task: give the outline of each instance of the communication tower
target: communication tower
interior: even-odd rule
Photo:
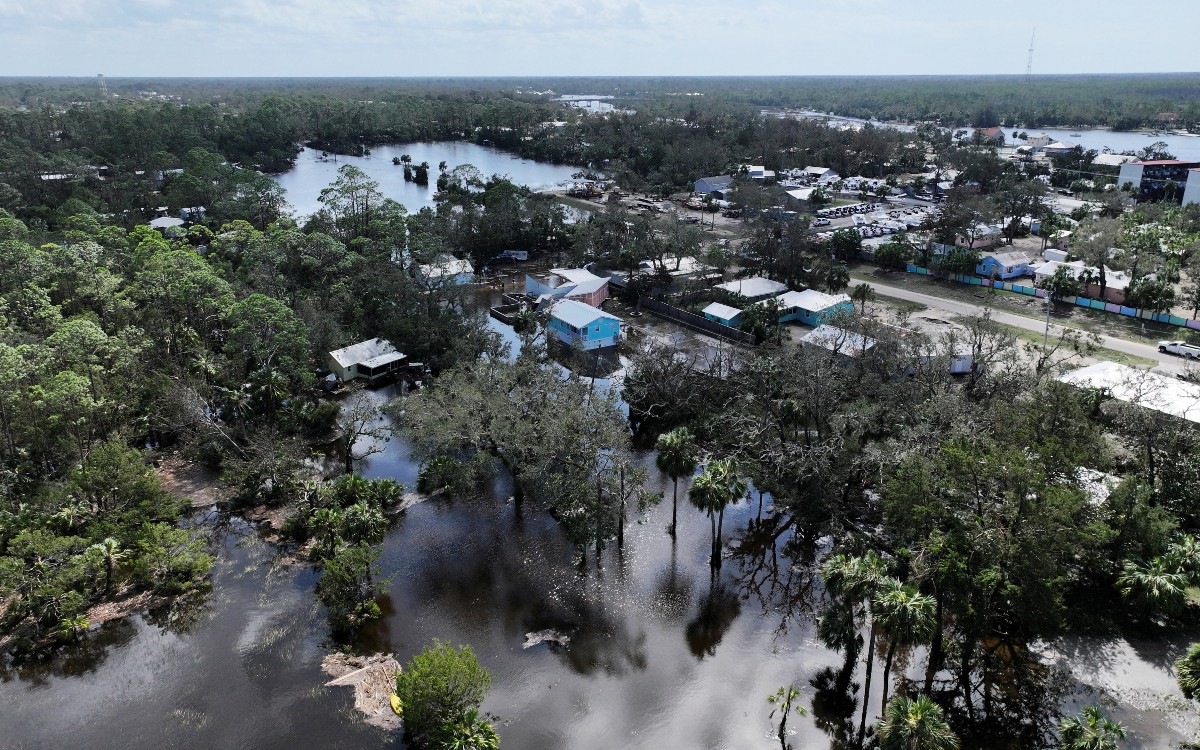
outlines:
[[[98,84],[103,97],[108,99],[109,95],[105,80],[103,73],[98,74]]]
[[[1034,27],[1028,51],[1027,65],[1026,70],[1026,77],[1027,83],[1031,81],[1034,50],[1034,44],[1036,36],[1036,27]]]

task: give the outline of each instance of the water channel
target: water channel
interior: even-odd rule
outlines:
[[[665,534],[672,486],[645,452],[652,487],[668,499],[628,525],[624,552],[608,547],[598,569],[590,554],[584,570],[560,526],[543,510],[515,507],[504,477],[472,497],[429,500],[402,513],[384,542],[380,565],[391,581],[382,604],[385,616],[353,645],[361,651],[388,651],[404,662],[435,638],[472,645],[496,681],[483,709],[497,716],[504,747],[525,750],[640,748],[773,748],[766,697],[788,681],[801,686],[808,715],[789,721],[795,748],[842,748],[834,738],[846,722],[827,706],[813,706],[817,675],[843,661],[817,641],[813,614],[820,601],[820,584],[812,571],[829,540],[807,538],[771,516],[769,496],[761,522],[756,493],[726,511],[727,557],[719,577],[709,577],[709,520],[682,500],[678,541]],[[290,563],[248,523],[215,510],[200,511],[192,522],[212,528],[217,561],[211,594],[185,608],[130,618],[97,628],[81,643],[34,662],[0,666],[0,748],[352,748],[402,746],[399,737],[365,725],[353,711],[351,690],[325,687],[319,663],[333,645],[313,589],[318,575],[304,564]],[[1121,700],[1110,712],[1133,730],[1130,748],[1161,748],[1200,734],[1200,718],[1183,701],[1168,670],[1169,659],[1185,645],[1182,639],[1133,643],[1118,639],[1069,639],[1044,645],[1045,651],[1080,678],[1060,699],[1072,710],[1105,694]],[[412,487],[418,472],[404,440],[394,438],[358,468],[368,477],[392,477]],[[523,648],[526,633],[551,628],[571,635],[570,645]],[[326,164],[312,157],[307,179],[289,182],[292,199],[327,177],[314,177]],[[405,146],[417,160],[440,160],[437,150]],[[478,167],[486,150],[470,146],[459,154]],[[391,170],[390,155],[372,157],[376,172]],[[491,167],[518,177],[516,162]],[[493,321],[488,324],[512,341],[511,330]],[[383,389],[374,395],[382,401],[396,394]],[[871,703],[879,704],[877,677]]]

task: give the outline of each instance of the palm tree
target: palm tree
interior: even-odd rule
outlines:
[[[1185,589],[1188,583],[1188,576],[1180,572],[1165,557],[1155,557],[1148,563],[1133,561],[1126,561],[1123,572],[1117,579],[1117,587],[1125,598],[1135,600],[1152,612],[1159,612],[1170,615],[1183,610],[1186,599]]]
[[[59,624],[56,633],[61,639],[65,640],[75,638],[88,629],[90,624],[86,614],[80,614],[62,619]]]
[[[925,642],[931,638],[934,629],[936,604],[933,598],[919,593],[916,589],[903,585],[898,579],[888,578],[874,597],[873,608],[881,629],[888,639],[888,647],[883,678],[883,694],[880,708],[885,710],[887,706],[892,663],[897,648],[908,648]]]
[[[52,515],[51,519],[60,525],[65,531],[70,532],[83,525],[90,514],[90,508],[85,502],[73,499]]]
[[[1127,738],[1127,730],[1120,723],[1110,720],[1097,706],[1088,706],[1077,716],[1070,717],[1062,721],[1059,728],[1061,750],[1118,750],[1120,741]]]
[[[443,160],[439,162],[438,168],[440,173],[446,173],[448,167],[447,162]]]
[[[127,552],[121,549],[119,542],[114,538],[108,537],[96,544],[92,545],[92,549],[96,550],[105,568],[105,581],[104,592],[108,593],[111,589],[111,584],[115,570],[128,556]]]
[[[1185,697],[1191,699],[1200,695],[1200,643],[1193,643],[1185,654],[1177,659],[1174,663],[1177,681]]]
[[[720,552],[724,510],[728,504],[743,496],[747,489],[747,484],[737,476],[737,468],[735,458],[713,460],[695,481],[689,496],[692,503],[701,510],[706,511],[712,523],[712,550],[711,565],[714,570],[720,568]]]
[[[672,537],[676,537],[678,484],[680,477],[692,475],[698,463],[694,435],[685,427],[680,427],[659,436],[655,445],[658,451],[655,461],[657,467],[671,478],[674,486],[673,491],[672,517],[669,532]]]
[[[1200,541],[1194,535],[1184,534],[1170,544],[1165,556],[1169,564],[1179,573],[1186,575],[1191,583],[1195,584],[1200,576]]]
[[[781,744],[781,750],[789,750],[786,741],[786,722],[790,713],[794,711],[801,716],[807,712],[797,702],[801,694],[799,689],[793,684],[778,687],[776,692],[767,698],[768,703],[777,707],[771,710],[769,718],[773,719],[777,710],[779,711],[780,721],[777,732],[778,738]]]
[[[865,306],[867,302],[873,300],[875,295],[873,287],[866,283],[862,282],[855,286],[851,293],[852,299],[860,303],[861,307],[861,314],[865,315]]]
[[[945,720],[941,708],[925,695],[921,695],[914,699],[898,696],[888,703],[879,733],[881,750],[957,750],[960,742]]]
[[[471,708],[465,711],[460,718],[448,727],[449,736],[441,746],[448,750],[499,750],[499,737],[490,723],[480,715],[477,709]]]
[[[263,368],[253,373],[251,377],[259,396],[266,402],[269,414],[273,415],[278,404],[288,395],[288,382],[286,376],[274,368]]]

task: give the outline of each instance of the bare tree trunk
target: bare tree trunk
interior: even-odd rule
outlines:
[[[861,749],[865,739],[865,730],[869,699],[869,694],[872,677],[874,658],[874,649],[877,633],[876,626],[872,617],[872,623],[866,651],[866,669],[864,681],[861,717],[857,740],[857,745]]]
[[[935,673],[940,667],[943,656],[942,640],[943,636],[943,602],[940,590],[935,587],[935,598],[936,604],[934,632],[927,663],[924,686],[924,693],[928,695],[932,693],[932,685]]]
[[[894,638],[889,644],[888,650],[885,662],[885,667],[883,675],[881,710],[881,715],[886,709],[888,699],[890,684],[890,676],[896,645]]]
[[[677,527],[677,512],[678,478],[673,478],[673,485],[674,483],[673,492],[672,519],[669,532],[673,539],[676,537]]]

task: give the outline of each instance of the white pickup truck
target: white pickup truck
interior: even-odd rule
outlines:
[[[1159,352],[1175,354],[1189,358],[1200,358],[1200,346],[1195,345],[1180,341],[1161,341],[1157,343]]]

